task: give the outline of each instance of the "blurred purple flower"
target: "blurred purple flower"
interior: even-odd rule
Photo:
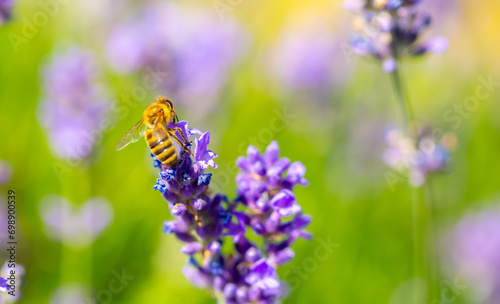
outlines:
[[[51,195],[44,198],[39,204],[41,218],[45,224],[45,229],[48,236],[55,240],[63,242],[70,246],[77,248],[88,246],[94,239],[98,237],[105,228],[111,223],[113,216],[113,210],[111,205],[106,199],[97,197],[89,200],[82,206],[78,209],[64,197],[56,195]]]
[[[54,54],[51,60],[43,69],[43,92],[44,98],[39,104],[39,121],[47,129],[50,146],[55,156],[65,159],[81,159],[89,156],[102,128],[102,124],[111,106],[110,101],[107,97],[104,88],[95,81],[98,74],[96,64],[92,54],[86,51],[76,48],[71,48],[67,52]]]
[[[159,87],[166,91],[178,102],[197,107],[197,113],[204,113],[211,110],[217,100],[227,80],[230,69],[238,60],[247,45],[246,33],[233,21],[229,19],[222,21],[208,9],[189,10],[172,2],[168,2],[160,5],[150,5],[136,18],[118,26],[113,30],[107,43],[106,52],[109,63],[119,73],[131,73],[140,71],[151,76],[151,71],[155,71],[154,86]]]
[[[10,164],[7,161],[3,160],[0,159],[0,185],[3,185],[7,183],[11,179],[12,173],[12,168]]]
[[[454,148],[454,143],[450,143],[449,139],[455,137],[450,133],[448,133],[438,141],[440,139],[434,139],[427,128],[420,129],[417,135],[417,143],[412,139],[396,128],[391,127],[386,130],[385,141],[388,146],[382,155],[382,159],[386,165],[402,173],[408,173],[410,184],[415,187],[419,187],[424,184],[428,175],[438,172],[444,172],[450,160],[450,150]]]
[[[0,26],[11,19],[12,11],[14,4],[14,0],[0,0]]]
[[[450,257],[451,266],[453,271],[458,273],[467,280],[466,286],[472,286],[479,297],[478,302],[482,303],[493,304],[500,303],[500,258],[500,210],[497,204],[494,207],[470,214],[461,219],[459,223],[447,234],[446,239],[447,250]]]
[[[431,18],[429,14],[420,12],[413,6],[421,1],[409,1],[395,0],[391,1],[379,0],[372,1],[347,1],[347,7],[351,8],[359,14],[353,21],[353,26],[355,33],[351,36],[350,41],[351,46],[354,53],[363,56],[370,56],[380,61],[384,70],[389,73],[395,71],[397,66],[397,60],[403,57],[413,56],[417,56],[429,53],[443,53],[448,47],[448,43],[446,39],[442,37],[436,37],[432,38],[426,42],[421,42],[420,36],[423,32],[431,23]]]
[[[331,93],[332,87],[336,89],[341,86],[346,82],[351,70],[343,53],[341,47],[341,43],[335,39],[336,33],[324,24],[316,21],[311,22],[306,20],[299,29],[292,27],[284,29],[276,44],[270,53],[269,62],[266,62],[266,68],[272,67],[272,72],[281,83],[282,87],[288,91],[297,92],[313,93],[321,96],[326,94]]]

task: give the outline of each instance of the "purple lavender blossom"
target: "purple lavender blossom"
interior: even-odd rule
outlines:
[[[359,55],[366,56],[370,56],[380,61],[384,70],[389,73],[393,72],[397,67],[397,62],[400,58],[412,56],[418,56],[430,53],[443,53],[448,47],[448,43],[446,39],[442,37],[435,37],[425,42],[421,42],[419,38],[424,30],[430,25],[431,21],[430,15],[417,11],[413,6],[421,1],[386,0],[364,1],[353,0],[351,1],[346,1],[345,8],[355,10],[359,15],[353,20],[353,26],[355,33],[351,36],[350,41],[353,52]]]
[[[446,237],[446,246],[450,259],[451,270],[463,277],[466,281],[465,286],[471,286],[477,296],[477,302],[482,303],[493,304],[500,303],[500,254],[500,210],[497,204],[493,207],[467,215],[450,231]]]
[[[86,51],[77,48],[73,48],[64,53],[56,53],[43,69],[43,92],[44,98],[39,104],[39,121],[47,129],[50,146],[54,155],[60,158],[73,160],[86,158],[91,154],[96,140],[101,132],[102,124],[110,107],[110,101],[107,97],[103,87],[95,81],[98,75],[96,64],[92,54]]]
[[[188,10],[171,1],[163,4],[150,5],[134,19],[119,25],[113,30],[107,43],[106,53],[109,64],[119,73],[130,73],[141,72],[149,77],[153,75],[154,85],[168,92],[178,103],[196,107],[198,113],[205,113],[212,110],[227,80],[230,69],[238,62],[247,42],[246,35],[239,25],[230,19],[222,21],[209,9]]]
[[[454,148],[455,142],[454,135],[449,133],[445,134],[441,139],[434,139],[427,128],[421,128],[418,133],[416,141],[406,135],[396,128],[391,127],[386,130],[385,139],[388,148],[382,153],[382,158],[385,164],[401,173],[408,173],[409,183],[415,187],[419,187],[423,185],[429,175],[439,172],[445,172],[450,160],[450,150]]]
[[[0,26],[11,19],[12,11],[14,4],[14,0],[0,0]]]
[[[168,203],[174,220],[164,222],[163,233],[173,234],[185,244],[180,251],[189,256],[189,265],[182,269],[185,275],[196,287],[212,289],[217,297],[223,299],[225,303],[277,303],[286,295],[284,283],[279,280],[276,269],[280,265],[288,262],[295,256],[290,246],[299,238],[310,239],[311,235],[303,229],[311,222],[311,217],[301,213],[301,207],[292,191],[295,185],[307,185],[307,181],[304,177],[305,168],[299,161],[291,164],[287,158],[279,158],[279,149],[276,141],[270,144],[263,155],[254,147],[248,147],[248,158],[240,157],[236,164],[244,171],[237,176],[238,197],[232,201],[222,194],[211,195],[209,188],[211,174],[203,172],[216,154],[208,150],[209,134],[188,127],[186,122],[180,122],[175,125],[179,127],[187,138],[194,137],[197,144],[195,158],[183,150],[180,154],[179,164],[175,169],[160,165],[160,176],[154,189],[159,191]],[[220,249],[229,236],[232,240],[233,249],[230,255]],[[251,231],[261,236],[262,242],[251,241],[248,236]],[[206,157],[197,157],[197,155],[209,155]]]

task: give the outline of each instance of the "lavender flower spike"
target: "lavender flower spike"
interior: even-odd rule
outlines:
[[[446,133],[440,138],[433,138],[429,128],[418,128],[416,141],[411,138],[404,135],[402,131],[392,127],[387,129],[385,136],[385,140],[388,146],[382,155],[384,163],[400,173],[407,174],[410,184],[415,187],[419,187],[423,185],[429,175],[441,172],[445,172],[451,159],[450,155],[456,144],[456,137],[451,133]]]
[[[421,42],[419,39],[423,32],[431,23],[431,19],[430,15],[418,11],[413,7],[421,1],[413,0],[346,0],[344,4],[345,8],[356,12],[358,16],[354,18],[353,25],[354,33],[351,37],[350,42],[352,49],[354,53],[363,56],[371,56],[380,62],[384,71],[390,73],[396,71],[398,59],[405,57],[418,56],[428,53],[442,53],[448,48],[448,41],[442,37],[435,37],[425,42]]]
[[[279,303],[286,294],[284,285],[277,275],[277,267],[293,259],[294,253],[290,246],[299,238],[310,239],[310,234],[303,230],[311,221],[311,217],[301,213],[301,208],[292,189],[297,185],[306,185],[305,166],[298,162],[291,164],[287,158],[279,158],[279,148],[276,142],[270,143],[263,156],[257,148],[249,146],[247,158],[239,157],[236,164],[244,171],[237,176],[238,197],[231,201],[225,195],[219,194],[212,195],[209,190],[211,174],[203,171],[209,167],[217,168],[212,159],[218,155],[208,149],[210,133],[188,128],[187,122],[178,122],[175,126],[179,127],[187,138],[195,136],[196,149],[193,157],[185,151],[181,151],[179,165],[175,168],[169,168],[155,162],[155,166],[161,168],[160,177],[154,187],[167,201],[174,220],[164,222],[163,232],[173,234],[185,244],[180,251],[187,255],[189,263],[183,270],[186,277],[197,287],[211,289],[214,294],[225,303]],[[228,251],[220,249],[228,237],[232,238],[232,249]],[[253,232],[260,236],[261,242],[251,241],[249,236]]]

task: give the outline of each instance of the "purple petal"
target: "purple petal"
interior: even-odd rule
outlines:
[[[255,262],[261,258],[261,255],[258,249],[254,247],[250,247],[245,254],[245,259],[250,262],[252,263]]]
[[[277,277],[277,273],[275,268],[271,265],[267,259],[263,258],[262,258],[253,265],[252,266],[250,270],[251,272],[249,276],[246,276],[250,278],[249,279],[245,278],[245,281],[249,284],[251,284],[256,283],[257,279],[262,279],[270,277],[272,278]]]
[[[179,204],[174,204],[172,208],[171,209],[171,213],[176,216],[180,216],[184,214],[186,211],[187,210],[185,204],[181,203],[177,203]]]
[[[189,255],[192,255],[196,253],[201,251],[203,249],[203,245],[201,243],[197,242],[192,242],[185,245],[181,248],[181,253]]]
[[[300,162],[296,162],[292,163],[288,170],[287,175],[285,180],[291,183],[292,185],[297,184],[302,185],[304,186],[308,184],[307,180],[302,177],[305,175],[306,169],[304,165]]]
[[[201,211],[202,210],[207,206],[207,202],[205,200],[201,199],[197,198],[199,199],[194,200],[194,202],[192,202],[192,204],[197,211]]]
[[[168,128],[180,128],[185,138],[188,139],[191,134],[191,131],[188,126],[188,122],[186,121],[181,121],[175,124],[171,123],[169,123]],[[178,133],[178,131],[176,131],[176,135],[180,138],[182,138],[181,134]]]
[[[264,159],[267,166],[271,166],[272,165],[278,160],[279,156],[279,147],[277,142],[276,141],[272,141],[268,146],[264,154]]]
[[[290,248],[286,248],[282,250],[276,253],[276,254],[274,257],[274,263],[278,265],[282,265],[288,262],[293,259],[295,255],[294,251]]]
[[[285,217],[294,214],[298,213],[302,208],[296,203],[295,195],[291,191],[287,189],[283,189],[277,194],[273,197],[270,203],[274,210],[276,210],[281,216]]]
[[[266,221],[266,224],[265,224],[267,232],[275,232],[280,223],[281,219],[281,218],[280,214],[276,211],[274,211],[269,217]]]
[[[251,164],[253,164],[258,161],[261,160],[261,155],[259,150],[254,146],[250,145],[247,149],[247,157]]]
[[[210,132],[206,132],[197,139],[196,138],[196,143],[195,158],[199,165],[204,169],[208,168],[208,166],[212,166],[213,168],[217,168],[217,166],[213,160],[212,159],[217,157],[219,156],[210,150],[206,150],[210,140]]]
[[[182,270],[186,278],[194,285],[199,288],[207,288],[211,286],[211,276],[208,275],[197,268],[188,266],[184,266]]]
[[[250,165],[248,161],[245,157],[241,156],[239,157],[238,157],[236,161],[236,165],[243,171],[250,173]]]
[[[301,229],[307,226],[311,223],[312,219],[313,218],[309,215],[305,214],[300,214],[302,215],[297,215],[293,220],[293,225],[295,229]]]
[[[219,252],[221,248],[221,244],[218,242],[214,241],[209,244],[208,248],[210,252],[214,253],[214,254]]]
[[[234,298],[236,293],[237,286],[236,285],[232,283],[227,283],[229,284],[226,284],[223,290],[224,297],[228,299]]]

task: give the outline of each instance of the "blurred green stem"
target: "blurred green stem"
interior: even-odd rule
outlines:
[[[413,254],[413,285],[413,304],[419,304],[419,299],[420,299],[418,282],[417,278],[419,277],[420,271],[421,246],[420,246],[418,229],[419,225],[418,209],[419,205],[420,197],[418,189],[412,188],[412,232]]]
[[[437,243],[438,234],[436,226],[436,207],[434,203],[434,198],[432,185],[431,178],[426,181],[427,195],[427,204],[429,220],[430,238],[429,243],[431,247],[429,251],[429,257],[431,264],[431,274],[433,290],[431,294],[439,298],[440,290],[441,290],[440,277],[439,257],[438,242]]]
[[[419,233],[419,224],[420,220],[419,215],[419,206],[422,199],[422,195],[418,189],[413,188],[412,193],[412,231],[413,255],[413,273],[414,277],[413,296],[413,303],[418,304],[420,297],[419,292],[418,279],[421,265],[420,264],[424,252],[422,239]],[[391,74],[392,81],[394,88],[401,110],[403,118],[403,130],[407,131],[412,139],[416,140],[416,134],[412,129],[412,123],[414,120],[414,116],[412,108],[403,86],[399,70],[399,65],[397,64],[395,69]]]
[[[414,116],[412,108],[408,98],[407,98],[398,68],[396,67],[394,71],[391,74],[391,76],[396,95],[402,111],[403,117],[404,128],[410,127],[410,125],[414,120]]]

